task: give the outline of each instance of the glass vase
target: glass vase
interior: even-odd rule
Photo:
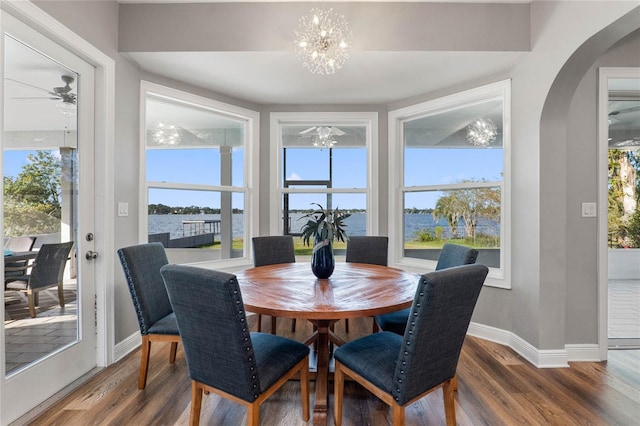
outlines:
[[[311,269],[315,276],[320,279],[326,279],[330,277],[333,272],[335,267],[335,263],[332,246],[332,242],[329,240],[323,240],[316,239],[314,249],[311,260]]]

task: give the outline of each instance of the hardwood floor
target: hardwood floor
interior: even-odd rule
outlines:
[[[640,416],[640,351],[611,351],[607,363],[572,363],[569,369],[537,369],[507,347],[468,336],[465,343],[458,368],[459,388],[456,394],[456,413],[459,425],[636,425]],[[190,384],[183,351],[179,349],[175,364],[168,363],[169,344],[154,344],[146,390],[137,390],[139,351],[134,352],[118,363],[109,367],[53,406],[30,423],[37,425],[188,425],[190,398]],[[386,405],[352,381],[345,385],[344,426],[390,425],[391,414]],[[294,425],[307,424],[301,420],[299,385],[293,380],[263,404],[261,414],[261,425]],[[239,405],[211,394],[203,397],[201,424],[230,426],[246,424],[246,410]],[[436,391],[408,407],[406,411],[407,425],[445,425],[442,391]],[[350,332],[347,337],[342,321],[336,325],[336,332],[348,340],[371,331],[371,319],[350,320]],[[294,337],[301,340],[312,332],[310,325],[299,320]],[[278,334],[290,336],[290,320],[278,319]],[[263,316],[263,329],[268,329],[270,318]],[[328,424],[333,424],[332,406]]]

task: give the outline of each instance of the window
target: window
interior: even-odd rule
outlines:
[[[509,95],[510,83],[506,81],[390,112],[390,169],[395,171],[390,174],[390,228],[394,234],[393,256],[400,264],[434,267],[442,245],[448,242],[471,246],[480,250],[478,262],[491,267],[490,277],[496,285],[507,287],[508,219],[508,194],[509,170],[507,153],[509,144]]]
[[[273,193],[278,195],[272,203],[272,234],[285,234],[298,236],[304,223],[301,219],[306,213],[317,208],[316,204],[333,209],[338,208],[351,214],[345,221],[348,235],[375,235],[377,231],[377,214],[371,206],[375,199],[372,178],[375,150],[373,146],[377,144],[376,122],[377,113],[349,113],[343,114],[315,113],[309,114],[287,113],[273,113],[271,117],[272,139],[272,164],[278,165],[272,174]],[[296,254],[311,254],[311,247],[305,247],[296,237]],[[334,247],[338,255],[345,247],[344,243],[335,242]],[[323,135],[330,146],[322,145]]]
[[[250,166],[252,154],[247,148],[259,144],[250,140],[257,132],[258,114],[253,112],[149,83],[144,81],[144,160],[145,192],[143,196],[148,209],[145,219],[143,240],[162,242],[166,248],[195,249],[207,250],[205,258],[215,260],[247,257],[244,243],[251,231],[250,208],[255,204],[251,181],[253,174]],[[199,260],[197,254],[192,253],[193,260]]]

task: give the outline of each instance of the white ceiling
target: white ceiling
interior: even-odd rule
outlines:
[[[144,70],[241,99],[261,104],[385,104],[401,100],[440,88],[454,85],[480,77],[501,73],[511,68],[528,53],[517,52],[353,52],[344,67],[332,75],[314,75],[304,68],[292,52],[153,52],[131,53],[127,55]]]

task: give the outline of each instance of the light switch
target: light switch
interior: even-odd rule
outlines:
[[[582,203],[582,217],[596,217],[597,215],[596,207],[596,203],[594,202],[586,202]]]
[[[118,216],[128,216],[128,203],[124,202],[119,202],[118,205]]]

